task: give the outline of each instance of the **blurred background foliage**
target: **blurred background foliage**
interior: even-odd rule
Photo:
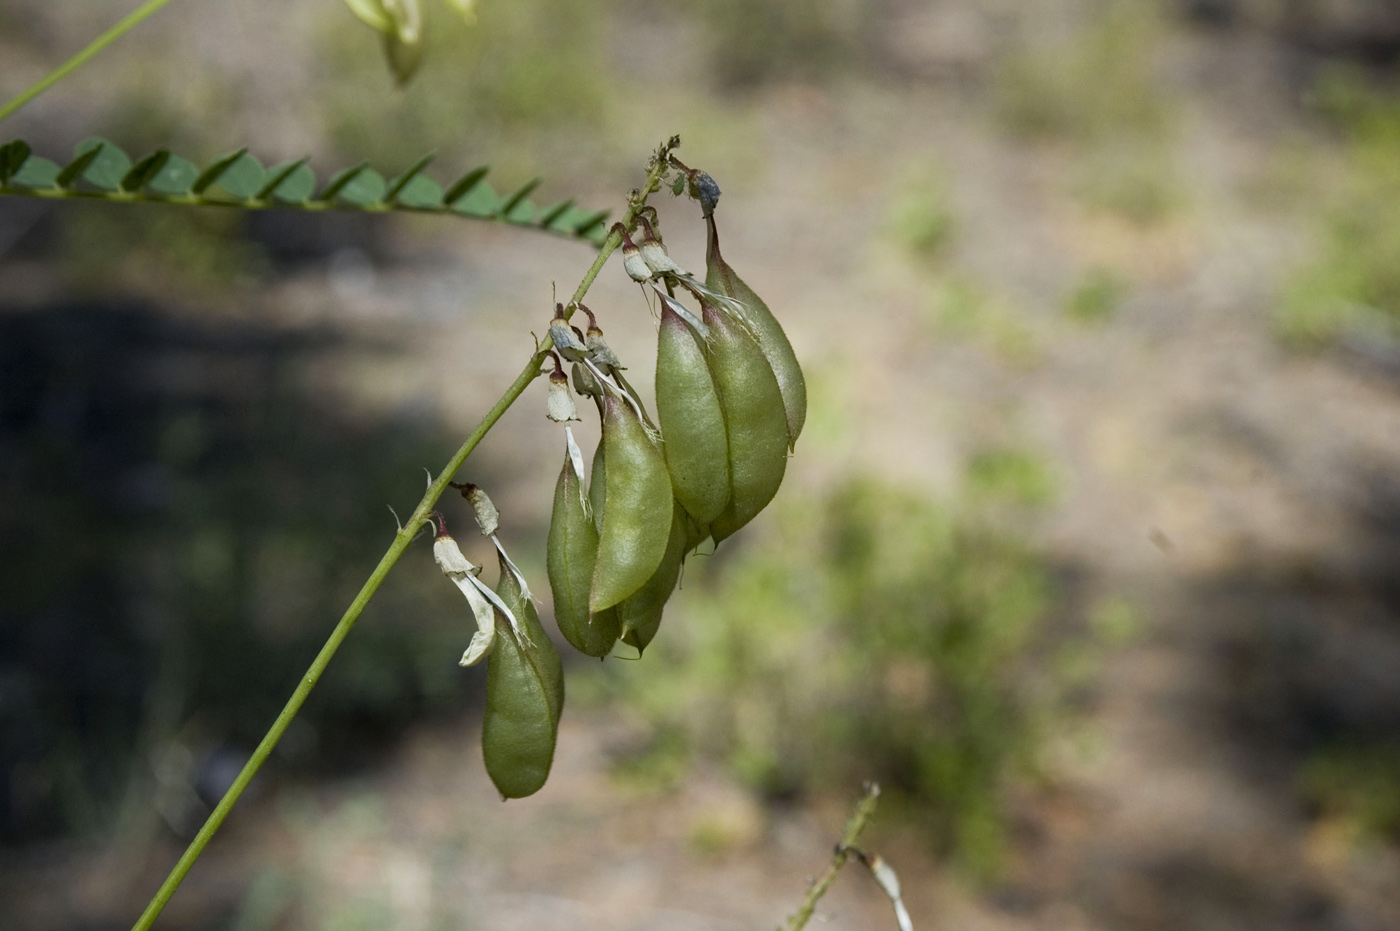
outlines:
[[[1285,367],[1301,359],[1400,363],[1400,98],[1396,91],[1394,5],[1256,0],[910,1],[692,0],[660,7],[631,0],[480,0],[471,28],[430,4],[429,61],[405,91],[394,90],[375,36],[336,4],[249,4],[156,55],[100,61],[10,129],[59,154],[88,134],[209,156],[248,143],[265,162],[313,153],[318,167],[369,160],[391,171],[437,149],[443,177],[489,161],[502,189],[541,173],[548,189],[605,207],[636,181],[638,155],[678,130],[692,164],[722,166],[735,211],[795,254],[755,277],[815,300],[795,318],[860,346],[866,320],[889,320],[901,382],[814,337],[813,421],[772,515],[714,557],[692,558],[663,632],[642,661],[570,669],[575,714],[625,722],[629,736],[607,750],[618,791],[671,799],[696,774],[716,766],[772,810],[848,793],[862,778],[880,778],[898,822],[982,889],[1014,876],[1024,799],[1054,793],[1064,753],[1095,744],[1093,716],[1107,676],[1134,647],[1178,646],[1147,595],[1111,584],[1113,553],[1064,555],[1044,527],[1107,494],[1084,456],[1005,427],[1047,414],[1037,379],[1059,366],[1077,391],[1145,342],[1155,347],[1221,287],[1180,270],[1201,256],[1253,261],[1216,238],[1219,203],[1239,194],[1257,225],[1287,229],[1266,281],[1248,296]],[[111,836],[157,811],[161,837],[187,836],[270,719],[387,541],[388,504],[417,500],[423,467],[443,462],[467,423],[438,400],[370,405],[317,375],[339,365],[371,396],[378,372],[430,355],[432,315],[379,318],[363,283],[377,275],[477,333],[488,357],[524,334],[549,275],[574,274],[579,256],[536,258],[524,236],[475,266],[472,251],[498,231],[398,218],[296,217],[93,204],[0,205],[0,651],[0,839],[16,852],[47,838]],[[1228,739],[1282,774],[1282,808],[1346,837],[1346,850],[1393,850],[1400,835],[1400,756],[1385,685],[1313,666],[1336,605],[1368,605],[1367,643],[1394,641],[1393,581],[1361,572],[1323,600],[1327,566],[1261,584],[1230,564],[1218,581],[1249,596],[1220,614],[1243,625],[1226,646],[1242,727]],[[422,560],[401,565],[333,666],[277,757],[279,773],[307,781],[369,771],[415,726],[472,720],[479,683],[453,666],[468,622],[456,593]],[[1282,61],[1274,109],[1231,114],[1269,140],[1236,192],[1218,177],[1234,140],[1209,139],[1206,95],[1235,76],[1184,77],[1182,48],[1203,35],[1268,46]],[[0,74],[8,91],[111,19],[117,4],[0,3]],[[274,927],[286,902],[302,902],[329,927],[389,926],[385,901],[339,901],[306,868],[290,884],[270,874],[239,890],[222,926]],[[873,410],[850,399],[858,389],[970,410],[867,457],[848,449]],[[472,480],[508,489],[520,553],[538,552],[548,494],[516,487],[549,438],[478,462]],[[333,823],[294,801],[286,818],[330,849],[388,828],[370,801]],[[866,139],[883,114],[936,97],[956,128],[945,141],[911,127]],[[1387,554],[1396,534],[1390,510],[1367,497],[1361,547]],[[860,325],[819,305],[826,273],[849,282]],[[434,381],[486,379],[487,358],[430,361]],[[1045,233],[1026,247],[1001,201],[1036,204]],[[830,186],[810,186],[802,169],[829,148],[846,164]],[[698,822],[691,843],[720,853],[737,844],[722,825]],[[951,152],[1009,186],[992,194],[969,186]],[[1095,453],[1117,463],[1112,425],[1094,424]],[[1185,406],[1201,386],[1167,383],[1160,395]],[[307,324],[298,313],[326,303],[344,313]],[[1173,490],[1144,466],[1150,501]],[[1193,563],[1177,586],[1208,588]],[[1091,339],[1112,347],[1103,358],[1078,354]],[[1142,515],[1113,512],[1107,535]],[[1139,459],[1171,459],[1152,443]]]
[[[814,502],[807,498],[780,503],[779,529],[768,546],[687,564],[682,624],[672,625],[637,664],[624,664],[582,686],[594,699],[638,715],[647,732],[637,751],[618,759],[620,776],[664,787],[684,775],[694,759],[718,760],[761,795],[779,800],[875,778],[943,853],[953,856],[973,879],[992,879],[1000,868],[1007,828],[1004,802],[1009,784],[1037,776],[1046,734],[1057,732],[1106,650],[1122,644],[1122,624],[1113,634],[1052,616],[1056,593],[1051,568],[1025,541],[1024,527],[1053,499],[1053,483],[1043,459],[1014,448],[977,454],[950,501],[936,504],[926,493],[865,478],[852,478]]]

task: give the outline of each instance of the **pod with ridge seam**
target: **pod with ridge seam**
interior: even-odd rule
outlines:
[[[500,559],[501,578],[496,593],[518,621],[524,637],[518,637],[508,620],[497,610],[496,644],[488,658],[485,710],[482,733],[483,757],[489,777],[506,799],[529,796],[543,787],[551,767],[564,698],[564,684],[560,656],[545,633],[530,599],[524,596],[518,580],[502,555]]]
[[[740,317],[706,303],[702,303],[703,320],[710,332],[707,348],[707,360],[724,414],[731,479],[731,499],[723,512],[710,525],[710,533],[717,544],[745,525],[771,501],[781,483],[786,468],[789,436],[780,387],[773,371],[754,336]]]
[[[717,228],[712,214],[706,218],[708,230],[706,286],[744,305],[746,321],[775,374],[782,396],[787,426],[789,450],[793,449],[805,421],[807,405],[807,394],[804,377],[794,351],[782,327],[761,298],[738,276],[721,255]]]
[[[589,599],[600,536],[589,507],[581,467],[582,458],[570,430],[566,432],[567,446],[564,465],[556,485],[552,516],[547,541],[547,570],[553,598],[556,623],[564,637],[574,648],[587,655],[601,658],[610,652],[620,633],[617,611],[611,608],[595,613],[589,611]]]
[[[655,386],[657,415],[664,439],[663,452],[676,498],[699,527],[707,526],[727,507],[731,494],[728,443],[724,414],[699,335],[678,315],[663,303],[659,328]]]
[[[665,554],[672,526],[673,495],[664,457],[629,402],[605,386],[602,444],[606,463],[598,549],[588,607],[594,613],[610,608],[640,589],[654,573]]]

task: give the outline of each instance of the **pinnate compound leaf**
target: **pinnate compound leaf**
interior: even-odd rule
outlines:
[[[58,177],[61,172],[60,166],[50,160],[34,156],[30,156],[11,178],[11,182],[20,188],[33,190],[58,187]]]
[[[118,190],[124,177],[131,168],[131,161],[125,152],[108,140],[92,137],[79,143],[74,154],[81,158],[92,152],[92,156],[78,176],[83,181],[103,191],[114,191]]]
[[[363,162],[357,165],[347,168],[333,175],[326,185],[316,196],[317,201],[329,202],[335,199],[343,189],[355,180],[356,176],[368,168],[368,162]]]
[[[199,176],[199,171],[195,165],[182,157],[172,154],[146,186],[148,190],[158,195],[174,197],[189,195]]]
[[[309,199],[315,190],[315,174],[306,166],[307,158],[279,163],[267,169],[265,183],[256,195],[256,199],[264,201],[274,199],[286,203],[301,203]]]
[[[364,167],[345,183],[338,191],[338,196],[344,201],[361,206],[367,206],[382,203],[386,188],[386,183],[382,175],[372,168]]]
[[[70,188],[74,186],[89,166],[94,162],[101,152],[101,145],[83,150],[72,160],[60,170],[55,181],[57,187]]]
[[[244,151],[240,156],[228,164],[218,176],[216,182],[217,186],[235,198],[241,200],[254,199],[265,183],[266,173],[260,162],[253,156]]]
[[[410,207],[425,209],[441,208],[443,204],[443,192],[441,186],[430,178],[419,175],[410,179],[392,198],[394,203]]]
[[[480,218],[495,218],[499,213],[500,199],[490,184],[483,180],[474,185],[469,192],[452,203],[452,209],[464,215]]]
[[[446,190],[423,172],[433,158],[426,154],[390,181],[365,163],[337,172],[318,193],[316,176],[304,159],[282,162],[266,169],[244,147],[221,156],[201,171],[195,164],[162,148],[135,160],[109,141],[93,137],[77,145],[74,158],[64,166],[33,155],[26,141],[14,140],[0,144],[0,195],[86,198],[232,206],[254,209],[273,207],[313,210],[333,209],[373,211],[409,210],[497,221],[599,244],[605,239],[607,211],[589,211],[566,199],[541,208],[527,197],[541,182],[536,178],[502,198],[485,179],[487,166],[476,168],[456,180]]]
[[[126,173],[122,178],[119,185],[121,190],[128,193],[135,193],[140,191],[157,176],[171,157],[170,151],[164,149],[159,149],[138,160]]]
[[[595,228],[601,228],[610,214],[609,210],[600,210],[584,215],[573,229],[575,235],[587,237]]]
[[[489,166],[481,166],[470,171],[449,186],[444,196],[444,201],[446,205],[455,209],[458,201],[468,195],[482,180],[489,171]]]
[[[528,223],[532,221],[535,215],[534,206],[525,198],[542,182],[541,178],[536,177],[524,185],[504,200],[499,208],[500,215],[515,222]]]
[[[393,201],[397,200],[399,193],[421,173],[425,167],[436,158],[436,152],[430,152],[420,158],[406,170],[387,182],[387,191],[383,198],[387,201]]]
[[[248,152],[246,147],[220,157],[200,173],[190,188],[190,192],[196,195],[203,195],[206,190],[219,181],[221,177],[232,165],[240,160]]]
[[[6,182],[16,175],[29,157],[31,152],[30,148],[24,140],[14,140],[0,147],[0,185]]]
[[[554,224],[560,217],[565,215],[574,205],[574,200],[570,199],[555,204],[540,208],[538,214],[538,224],[543,227],[554,229]]]

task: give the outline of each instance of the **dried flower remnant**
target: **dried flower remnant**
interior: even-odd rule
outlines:
[[[563,370],[559,355],[551,350],[549,354],[555,366],[548,376],[549,384],[547,399],[547,417],[554,422],[565,423],[580,419],[569,383],[569,379]]]
[[[491,604],[481,592],[477,576],[481,569],[471,564],[462,553],[456,542],[447,532],[444,519],[440,513],[434,511],[431,518],[437,527],[433,547],[434,559],[444,575],[462,591],[472,610],[478,629],[458,664],[470,667],[491,653],[495,643],[495,612]]]
[[[628,230],[619,222],[613,225],[611,232],[619,233],[621,237],[624,270],[633,280],[642,283],[650,280],[654,275],[652,270],[643,257],[639,248],[629,235]]]

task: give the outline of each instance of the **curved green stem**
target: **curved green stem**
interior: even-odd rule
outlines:
[[[284,733],[373,595],[410,543],[457,471],[493,426],[542,371],[541,366],[552,343],[546,335],[514,381],[428,487],[424,495],[330,635],[283,708],[234,781],[133,926],[133,931],[145,931],[150,928]],[[581,300],[607,260],[620,243],[620,236],[609,235],[572,297],[574,303]],[[635,198],[624,215],[623,224],[631,224],[655,182],[665,171],[665,159],[659,159],[649,170],[641,198]]]
[[[4,119],[83,65],[117,39],[165,6],[171,0],[148,0],[138,8],[98,37],[86,47],[43,78],[0,107],[0,120]]]
[[[802,931],[814,913],[818,902],[834,882],[839,872],[854,851],[855,844],[875,810],[880,792],[879,785],[868,782],[864,796],[860,799],[846,825],[841,841],[836,845],[832,861],[820,877],[812,883],[802,903],[780,931]]]

